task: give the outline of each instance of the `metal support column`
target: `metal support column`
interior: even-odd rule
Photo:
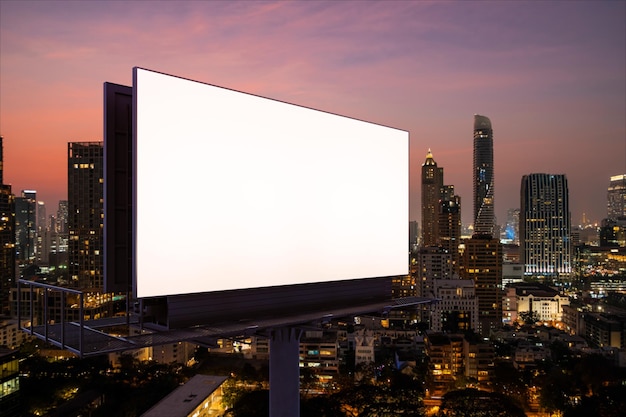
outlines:
[[[299,362],[299,344],[301,332],[299,329],[291,327],[282,327],[271,330],[270,339],[270,362],[269,366],[270,370],[270,398],[269,413],[270,417],[300,417]]]

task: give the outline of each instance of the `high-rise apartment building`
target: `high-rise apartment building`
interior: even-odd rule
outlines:
[[[454,278],[454,273],[451,254],[440,247],[436,246],[430,246],[426,247],[421,247],[418,252],[415,261],[415,265],[412,266],[411,270],[414,277],[416,290],[416,295],[422,297],[436,297],[435,281],[444,279],[446,280]],[[423,305],[418,307],[418,316],[422,322],[430,322],[431,309],[430,305]]]
[[[571,273],[571,218],[569,208],[568,183],[565,175],[539,174],[524,175],[521,182],[520,235],[520,261],[524,267],[525,276],[533,276],[541,278],[568,278]]]
[[[68,224],[69,231],[68,250],[68,272],[70,285],[83,290],[102,291],[103,287],[103,219],[104,215],[103,204],[103,169],[104,161],[103,142],[70,142],[68,146]]]
[[[433,157],[431,150],[429,149],[424,163],[422,166],[421,188],[422,196],[421,202],[422,206],[421,209],[422,217],[421,221],[422,233],[422,237],[421,246],[432,246],[437,245],[438,233],[437,229],[438,221],[439,202],[441,198],[441,194],[443,185],[443,168],[439,168]]]
[[[20,197],[15,197],[15,214],[16,246],[16,252],[17,260],[22,264],[30,263],[35,261],[37,228],[37,203],[35,190],[23,190]]]
[[[610,182],[607,194],[607,217],[611,219],[615,219],[626,216],[626,174],[623,174],[610,177]]]
[[[68,207],[68,200],[60,200],[59,203],[57,212],[55,225],[54,227],[57,232],[64,234],[68,234],[68,220],[69,216]]]
[[[478,115],[474,115],[473,174],[474,214],[474,232],[479,233],[485,233],[494,236],[495,219],[494,204],[494,185],[493,132],[490,119],[484,116]]]
[[[454,194],[452,188],[452,194],[440,201],[438,213],[438,244],[447,252],[451,255],[453,276],[458,277],[460,260],[459,247],[461,235],[461,206],[460,197]]]
[[[499,329],[502,325],[502,246],[499,240],[488,234],[475,233],[471,239],[465,239],[461,271],[461,278],[474,280],[475,292],[478,301],[478,332],[487,337],[491,330]]]
[[[15,264],[15,217],[14,196],[11,190],[11,186],[3,183],[3,140],[0,136],[0,314],[6,314],[10,311],[9,302],[10,288],[15,285],[15,277],[16,273]]]

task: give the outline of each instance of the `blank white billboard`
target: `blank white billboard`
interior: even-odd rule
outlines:
[[[139,68],[133,68],[135,182],[134,189],[134,286],[137,298],[402,275],[408,274],[408,132],[312,109]]]

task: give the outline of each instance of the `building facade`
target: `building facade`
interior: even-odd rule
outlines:
[[[610,182],[607,193],[607,217],[613,219],[626,216],[626,174],[623,174],[610,177]]]
[[[443,185],[443,168],[439,168],[433,157],[429,148],[424,164],[422,166],[421,186],[422,200],[421,198],[422,205],[421,209],[422,217],[421,221],[422,233],[421,246],[432,246],[438,244],[437,240],[438,234],[437,228],[438,220],[439,202],[441,198],[441,193]]]
[[[472,280],[452,279],[443,279],[439,280],[434,280],[434,289],[437,300],[431,307],[430,330],[435,332],[462,333],[470,330],[475,331],[478,329],[478,302],[475,293],[474,283]]]
[[[504,299],[504,313],[506,318],[513,322],[523,318],[524,314],[532,313],[533,317],[540,321],[547,322],[563,321],[563,307],[569,305],[569,297],[562,295],[557,291],[552,288],[540,283],[530,283],[524,282],[512,284],[506,288]]]
[[[104,155],[102,142],[73,142],[68,144],[68,226],[69,230],[68,253],[68,273],[71,286],[87,290],[102,291],[103,287],[103,219],[104,215],[103,204],[103,175]]]
[[[460,260],[459,247],[461,236],[461,206],[460,197],[453,194],[450,196],[446,196],[439,202],[438,221],[438,245],[451,255],[452,269],[453,276],[459,277]]]
[[[571,258],[571,217],[569,209],[569,201],[568,184],[565,175],[540,174],[524,175],[521,182],[520,215],[520,259],[524,267],[524,275],[542,278],[569,278],[572,271]]]
[[[0,348],[0,379],[2,388],[0,391],[0,417],[13,417],[20,415],[20,384],[19,361],[19,355],[17,351]]]
[[[15,223],[16,255],[18,262],[22,265],[28,264],[34,262],[36,254],[37,218],[37,211],[36,190],[23,190],[20,197],[15,197]]]
[[[626,247],[626,216],[622,216],[617,218],[607,218],[602,220],[599,232],[600,246],[603,247]]]
[[[3,138],[0,136],[0,314],[8,314],[10,309],[9,300],[10,290],[15,284],[16,271],[15,262],[15,216],[14,197],[10,185],[4,184],[3,179]]]
[[[487,337],[493,331],[502,327],[502,246],[499,239],[495,239],[489,234],[475,234],[469,239],[465,240],[462,260],[461,275],[463,279],[473,280],[478,301],[478,333]]]
[[[420,297],[436,297],[434,282],[439,279],[452,279],[454,274],[451,254],[437,246],[421,247],[414,258],[415,262],[411,267],[411,273],[415,281],[416,295]],[[417,305],[417,318],[422,322],[430,323],[430,317],[432,312],[430,304]]]
[[[489,118],[479,115],[474,115],[473,174],[474,214],[474,232],[494,235],[495,229],[494,194],[493,133],[491,122]]]

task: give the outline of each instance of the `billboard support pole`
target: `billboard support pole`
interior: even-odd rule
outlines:
[[[270,330],[270,373],[269,377],[270,381],[270,406],[269,404],[270,417],[298,417],[300,413],[299,346],[301,330],[293,327],[281,327]]]

